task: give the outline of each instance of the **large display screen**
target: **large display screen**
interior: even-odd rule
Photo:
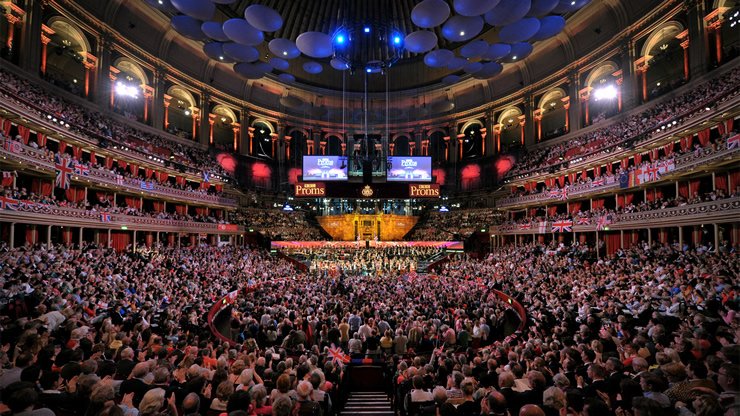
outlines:
[[[431,157],[425,156],[420,157],[412,156],[393,156],[388,157],[387,178],[388,182],[432,182],[432,164]]]
[[[344,181],[348,180],[347,161],[346,157],[338,156],[303,156],[303,181]]]

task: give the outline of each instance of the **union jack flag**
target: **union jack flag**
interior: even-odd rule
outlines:
[[[107,213],[101,213],[101,222],[111,222],[111,214]]]
[[[116,183],[119,185],[123,185],[124,183],[124,179],[122,175],[118,174],[117,176],[116,174]]]
[[[348,363],[350,360],[349,356],[343,352],[341,348],[336,346],[333,344],[328,350],[327,356],[335,363]]]
[[[660,178],[660,173],[658,167],[653,165],[649,165],[645,170],[645,173],[646,181],[650,181],[657,180]]]
[[[561,191],[560,199],[563,200],[567,200],[568,198],[568,186],[565,186]]]
[[[597,230],[604,230],[608,224],[611,224],[611,217],[607,215],[604,215],[597,218]]]
[[[735,134],[737,135],[732,136],[727,139],[727,149],[732,149],[740,147],[740,134]]]
[[[89,176],[90,170],[88,166],[82,163],[76,162],[74,168],[75,174],[83,176]]]
[[[593,187],[597,187],[605,185],[604,184],[604,179],[601,177],[595,179],[591,182],[591,186]]]
[[[3,149],[9,152],[14,153],[20,153],[21,151],[21,143],[8,137],[9,138],[6,138],[3,144]]]
[[[73,167],[72,162],[69,158],[61,158],[57,157],[55,163],[56,174],[57,172],[55,183],[56,187],[65,189],[69,189],[71,182],[71,175],[73,171]]]
[[[0,209],[17,210],[18,210],[19,206],[19,200],[15,199],[2,195],[0,197]]]
[[[589,225],[590,223],[590,218],[586,217],[578,217],[577,221],[577,225]]]
[[[560,197],[561,193],[561,190],[559,189],[551,189],[548,194],[550,198],[556,198]]]
[[[553,222],[552,227],[552,232],[570,232],[572,231],[573,221],[571,220],[561,220]]]
[[[521,230],[530,230],[532,226],[532,224],[528,222],[526,223],[519,224],[519,227],[517,227]]]

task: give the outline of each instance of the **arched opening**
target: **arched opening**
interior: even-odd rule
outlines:
[[[462,146],[462,159],[471,159],[483,156],[483,139],[481,131],[483,124],[477,120],[473,120],[473,121],[466,123],[463,127],[462,131],[464,135],[461,146]]]
[[[558,137],[566,133],[566,117],[567,113],[564,107],[563,98],[568,96],[562,88],[556,88],[547,92],[541,97],[537,107],[541,112],[541,117],[539,129],[541,133],[540,140],[546,140]]]
[[[589,113],[589,118],[586,120],[585,110],[582,115],[584,124],[592,124],[610,117],[618,113],[619,109],[618,100],[621,86],[617,85],[617,79],[613,74],[617,72],[619,68],[615,62],[608,61],[593,69],[587,78],[585,85],[590,88],[588,99]]]
[[[47,24],[54,32],[47,47],[47,56],[45,77],[50,82],[74,94],[81,96],[85,96],[85,64],[88,54],[91,50],[91,46],[84,32],[70,21],[61,17],[53,17]]]
[[[517,107],[509,107],[502,112],[498,119],[498,123],[501,125],[501,144],[502,152],[511,151],[522,146],[522,130],[519,122],[519,118],[522,114],[521,110]]]
[[[300,161],[302,161],[302,156],[307,153],[307,147],[306,142],[308,138],[307,132],[301,129],[296,128],[290,131],[288,135],[291,138],[289,146],[289,155],[287,155],[287,160],[293,165],[300,165]]]
[[[167,89],[167,95],[171,97],[167,110],[166,125],[166,130],[171,133],[187,139],[193,139],[197,136],[198,125],[197,121],[198,113],[194,96],[184,87],[177,85],[173,85]]]
[[[671,21],[662,25],[650,34],[643,45],[641,55],[645,60],[648,66],[646,83],[648,99],[654,98],[667,92],[685,82],[683,71],[683,50],[676,36],[684,30],[684,26],[680,22]]]
[[[117,75],[113,86],[115,95],[113,111],[123,115],[130,119],[134,119],[140,121],[144,121],[149,110],[144,108],[148,104],[147,99],[144,95],[145,87],[149,85],[148,77],[144,69],[135,62],[127,58],[120,58],[115,61],[113,66],[120,71]]]
[[[442,131],[436,129],[429,137],[429,154],[432,158],[433,162],[438,165],[443,165],[446,161],[446,143],[444,139],[445,135]]]
[[[213,144],[216,148],[228,151],[234,150],[234,138],[233,123],[238,122],[238,118],[234,111],[226,106],[220,104],[213,108],[212,112],[215,116],[213,130]]]
[[[404,135],[397,136],[393,139],[394,149],[393,154],[397,156],[410,156],[410,149],[409,142],[410,140],[408,136],[404,134]]]
[[[272,148],[272,127],[270,123],[266,121],[255,121],[252,126],[254,129],[252,143],[252,155],[256,156],[272,158],[273,157]]]

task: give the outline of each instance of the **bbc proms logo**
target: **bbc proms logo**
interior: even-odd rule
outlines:
[[[332,167],[334,164],[334,160],[333,160],[329,158],[318,158],[316,162],[317,166],[322,167]]]
[[[418,166],[418,162],[416,160],[412,159],[402,159],[401,162],[401,166],[404,167],[414,167],[414,168]]]

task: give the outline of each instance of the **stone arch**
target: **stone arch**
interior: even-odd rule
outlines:
[[[186,88],[180,85],[174,85],[169,87],[166,94],[183,101],[188,105],[188,108],[192,109],[197,108],[197,103],[194,97],[190,91]]]
[[[482,128],[484,127],[484,123],[482,122],[478,119],[471,119],[464,123],[461,129],[460,128],[460,133],[464,133],[469,127],[474,126],[480,126]]]
[[[238,118],[235,112],[230,108],[222,104],[218,104],[213,108],[212,113],[227,119],[227,121],[220,120],[226,124],[231,124],[238,121]]]
[[[537,108],[545,110],[548,103],[555,101],[560,102],[561,98],[567,97],[568,96],[564,90],[559,87],[550,90],[543,95],[540,99],[537,105]]]
[[[508,125],[509,124],[516,123],[518,116],[522,115],[522,111],[517,107],[513,106],[507,108],[502,111],[497,120],[498,124]],[[507,120],[513,120],[510,122]]]
[[[55,31],[55,35],[61,38],[69,40],[72,44],[70,47],[74,47],[75,50],[84,57],[88,53],[92,52],[92,48],[84,32],[73,22],[61,16],[53,16],[48,22],[48,26]]]
[[[300,127],[290,127],[286,132],[286,136],[292,136],[294,132],[299,132],[303,134],[306,138],[310,137],[308,130],[304,128]]]
[[[592,84],[600,79],[605,76],[610,76],[614,73],[619,70],[619,66],[615,62],[611,61],[607,61],[602,63],[591,71],[585,81],[585,86],[592,86]]]
[[[269,128],[270,134],[275,133],[275,129],[272,123],[269,121],[263,118],[259,118],[255,120],[251,123],[251,127],[255,127],[258,124],[262,124]]]
[[[147,76],[146,72],[139,64],[127,57],[118,58],[115,62],[113,66],[121,71],[121,73],[128,74],[138,80],[141,87],[150,85],[149,81],[149,77]]]
[[[438,132],[442,133],[443,136],[447,136],[448,134],[447,130],[441,127],[435,127],[426,131],[426,134],[425,134],[428,139],[430,137],[434,134]]]
[[[682,23],[674,20],[664,23],[654,30],[648,37],[643,45],[640,55],[642,57],[646,57],[650,56],[651,52],[656,47],[660,45],[665,41],[675,40],[676,36],[685,29]]]

